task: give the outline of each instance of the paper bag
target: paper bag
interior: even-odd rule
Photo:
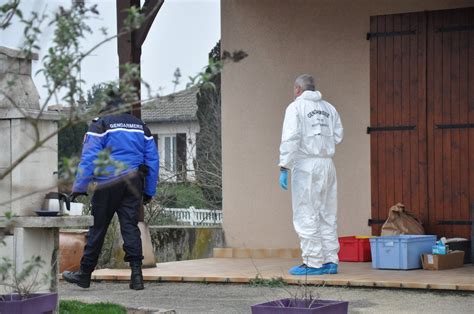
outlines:
[[[424,229],[421,222],[417,219],[415,215],[405,208],[404,204],[398,203],[390,208],[388,218],[382,227],[381,234],[382,236],[397,235],[404,234],[421,235],[425,234]]]

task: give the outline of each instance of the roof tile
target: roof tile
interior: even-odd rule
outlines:
[[[152,122],[174,122],[193,121],[197,121],[196,111],[197,112],[197,95],[198,88],[195,86],[185,90],[164,96],[159,97],[143,104],[142,109],[142,120],[147,123]]]

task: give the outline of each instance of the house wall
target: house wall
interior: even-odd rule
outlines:
[[[339,110],[345,129],[345,140],[337,149],[335,159],[338,175],[339,199],[338,226],[340,235],[362,235],[371,233],[366,221],[370,218],[370,139],[366,132],[369,121],[369,42],[365,37],[369,29],[369,16],[474,6],[474,1],[460,0],[291,0],[227,0],[221,2],[222,48],[229,51],[241,49],[248,53],[249,57],[240,63],[228,65],[224,70],[222,78],[223,167],[224,229],[228,246],[269,248],[298,247],[298,242],[292,224],[292,215],[290,193],[279,188],[278,181],[279,170],[277,166],[282,123],[285,108],[292,100],[292,89],[294,80],[300,73],[314,74],[321,94]]]
[[[194,170],[194,165],[193,161],[196,157],[196,136],[200,129],[198,122],[190,122],[170,123],[162,122],[158,123],[148,122],[147,124],[152,134],[158,134],[158,148],[160,155],[160,168],[161,166],[160,174],[168,175],[171,173],[164,171],[164,137],[168,135],[174,135],[180,133],[186,133],[187,147],[187,167],[190,171],[187,176],[188,180],[193,181],[195,177],[193,172]]]

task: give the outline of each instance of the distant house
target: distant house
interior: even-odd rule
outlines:
[[[196,114],[197,110],[197,88],[193,87],[182,91],[165,96],[160,97],[143,105],[142,112],[142,119],[150,129],[155,139],[160,155],[160,162],[162,179],[168,178],[172,181],[194,181],[194,161],[196,157],[196,136],[200,129]]]
[[[71,107],[62,105],[63,104],[56,104],[52,105],[49,105],[47,108],[48,111],[54,111],[61,112],[69,114],[71,110],[70,111]]]

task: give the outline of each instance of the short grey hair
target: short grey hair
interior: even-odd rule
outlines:
[[[303,74],[299,76],[298,76],[295,81],[295,86],[298,86],[302,88],[302,91],[311,90],[309,91],[314,91],[315,89],[314,77],[308,74]]]

